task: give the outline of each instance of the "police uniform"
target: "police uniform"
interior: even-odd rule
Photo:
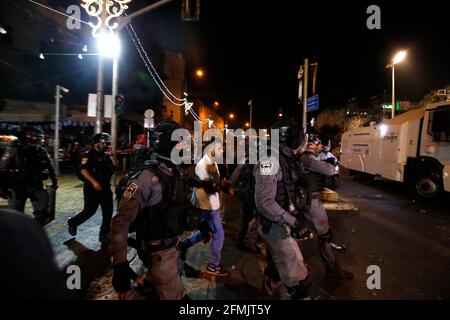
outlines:
[[[299,298],[309,285],[308,272],[300,249],[296,241],[291,235],[291,231],[296,228],[300,217],[296,216],[300,208],[292,210],[300,181],[301,166],[297,158],[292,155],[292,149],[285,147],[281,147],[278,159],[271,157],[261,160],[255,168],[255,202],[258,213],[257,220],[258,232],[267,244],[268,250],[268,267],[265,272],[268,277],[272,277],[274,281],[278,280],[276,273],[278,273],[280,279],[287,288],[292,298]]]
[[[331,231],[328,220],[327,214],[320,200],[320,194],[321,188],[315,188],[318,186],[314,186],[309,192],[308,199],[309,209],[305,215],[307,219],[311,221],[317,233],[319,242],[319,253],[325,265],[330,266],[334,265],[336,260],[330,245],[331,237]],[[319,156],[314,151],[307,149],[305,153],[301,157],[301,161],[305,170],[308,175],[319,175],[322,179],[326,176],[331,176],[336,174],[335,167],[324,161],[320,161]]]
[[[43,225],[47,222],[48,214],[48,208],[49,196],[47,192],[43,187],[43,181],[50,177],[52,181],[52,185],[56,190],[57,186],[57,181],[53,166],[48,153],[45,148],[37,144],[25,143],[16,146],[9,155],[6,166],[16,170],[17,174],[16,180],[11,191],[11,198],[9,202],[9,208],[24,212],[26,200],[30,198],[33,208],[33,214],[38,222]]]
[[[161,300],[179,300],[185,296],[185,290],[178,272],[177,263],[179,253],[177,247],[180,231],[180,226],[173,226],[169,227],[167,223],[170,212],[165,205],[169,204],[169,199],[163,198],[169,194],[161,182],[161,178],[165,177],[169,179],[174,176],[165,164],[161,163],[159,167],[159,176],[150,170],[143,170],[135,179],[130,182],[119,203],[117,212],[112,221],[111,231],[113,263],[115,267],[115,273],[113,279],[113,284],[116,290],[122,292],[129,290],[129,283],[132,278],[127,278],[131,271],[127,262],[127,240],[131,225],[133,225],[132,229],[136,228],[137,238],[141,243],[144,250],[145,264],[150,268],[152,281]],[[119,269],[126,271],[119,274]]]
[[[92,148],[84,154],[82,158],[80,168],[87,170],[92,177],[101,185],[102,189],[98,192],[89,181],[85,180],[83,189],[84,201],[84,209],[77,215],[69,219],[69,228],[76,228],[82,224],[95,214],[100,204],[102,211],[102,221],[99,238],[102,243],[105,240],[109,237],[111,219],[113,211],[113,195],[110,186],[110,181],[115,169],[113,162],[106,152]]]

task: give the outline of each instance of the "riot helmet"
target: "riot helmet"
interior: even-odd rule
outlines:
[[[148,147],[142,146],[132,152],[131,157],[131,163],[130,168],[131,166],[131,171],[134,171],[139,170],[147,166],[151,157],[151,151]]]
[[[277,121],[273,124],[271,128],[279,130],[279,140],[280,146],[284,146],[294,150],[298,149],[301,145],[303,141],[305,136],[302,129],[299,126],[293,119],[284,119]]]
[[[178,143],[178,141],[171,141],[172,134],[175,130],[180,129],[180,126],[175,122],[171,120],[162,120],[154,129],[150,130],[150,144],[151,148],[156,154],[156,156],[164,160],[170,160],[172,150]]]
[[[33,145],[42,145],[44,142],[44,132],[39,128],[35,126],[25,126],[23,129],[24,139],[26,143]]]
[[[92,142],[95,146],[95,144],[99,144],[99,147],[102,151],[106,151],[111,144],[112,140],[111,136],[109,134],[105,133],[97,133],[92,136]]]

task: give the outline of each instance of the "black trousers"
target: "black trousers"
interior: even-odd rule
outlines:
[[[9,202],[9,208],[19,211],[24,212],[25,204],[27,199],[29,198],[32,204],[33,210],[33,214],[35,219],[38,223],[43,224],[48,216],[48,201],[49,199],[47,191],[43,189],[43,185],[39,186],[26,186],[14,189],[11,193],[11,198]]]
[[[110,227],[113,210],[113,195],[111,190],[109,186],[107,188],[105,185],[101,191],[96,191],[90,183],[86,182],[83,189],[84,199],[84,209],[78,214],[70,219],[70,225],[77,227],[82,224],[90,218],[95,214],[99,206],[101,207],[102,211],[102,223],[100,229],[100,237],[105,236],[110,233]]]
[[[238,234],[238,241],[244,241],[248,233],[249,224],[253,219],[255,216],[255,203],[253,199],[246,199],[246,200],[242,202],[242,218],[241,223],[240,230]]]

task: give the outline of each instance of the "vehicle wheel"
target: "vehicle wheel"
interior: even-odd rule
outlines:
[[[435,174],[431,173],[423,173],[425,174],[420,174],[415,178],[414,183],[414,190],[416,194],[425,199],[431,199],[437,197],[441,189],[439,181],[439,177]]]

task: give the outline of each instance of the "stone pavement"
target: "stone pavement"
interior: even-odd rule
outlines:
[[[48,224],[45,228],[54,249],[58,265],[67,278],[65,271],[68,265],[78,265],[81,270],[82,281],[81,290],[73,290],[69,292],[72,297],[78,299],[110,300],[118,298],[111,285],[112,271],[108,249],[102,249],[98,240],[98,233],[101,220],[101,213],[99,212],[78,229],[76,238],[69,235],[67,229],[67,219],[82,210],[83,205],[82,190],[83,183],[74,176],[61,176],[59,182],[60,186],[57,192],[55,220]],[[238,250],[235,245],[235,240],[240,224],[240,212],[238,202],[234,199],[227,199],[224,218],[225,241],[223,251],[223,263],[231,273],[229,277],[217,278],[206,273],[205,269],[209,254],[209,244],[200,243],[190,249],[187,256],[186,267],[180,261],[180,269],[183,273],[182,279],[189,296],[192,300],[255,299],[266,299],[261,289],[265,259],[265,246],[261,244],[262,254],[252,254]],[[310,273],[314,281],[313,299],[333,299],[333,289],[323,279],[323,267],[317,253],[316,240],[301,244],[307,263],[311,266]],[[143,274],[143,269],[134,249],[130,248],[128,259],[132,261],[131,265],[138,273]],[[135,289],[132,295],[133,299],[144,299]],[[28,201],[26,208],[26,213],[31,214],[31,206]]]

